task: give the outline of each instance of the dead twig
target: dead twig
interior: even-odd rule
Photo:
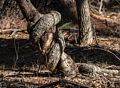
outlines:
[[[99,13],[100,14],[102,14],[102,12],[103,0],[100,1]]]
[[[14,40],[14,45],[16,57],[14,64],[14,68],[15,67],[19,58],[18,52],[15,39]]]
[[[16,32],[27,31],[27,29],[3,29],[5,30],[1,29],[0,30],[0,34],[4,34],[11,33],[12,31],[12,35],[16,33]]]

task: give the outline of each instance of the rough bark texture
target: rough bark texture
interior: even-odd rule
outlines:
[[[60,61],[60,68],[62,72],[63,70],[63,74],[64,73],[66,77],[72,78],[76,76],[78,72],[78,68],[76,67],[75,63],[69,55],[68,55],[64,52],[63,51]]]
[[[49,54],[48,55],[49,61],[48,62],[48,66],[47,64],[48,69],[52,72],[54,72],[57,66],[60,59],[61,54],[60,49],[59,43],[55,43],[52,48]]]
[[[71,78],[76,76],[78,71],[78,69],[76,67],[74,62],[71,57],[64,52],[65,44],[64,37],[62,33],[60,31],[60,30],[56,32],[57,34],[57,35],[54,41],[55,41],[55,43],[52,48],[49,54],[48,55],[49,59],[48,64],[49,71],[50,70],[53,72],[58,66],[59,69],[57,70],[61,70],[64,74],[65,76]]]
[[[34,42],[38,42],[41,37],[45,31],[49,30],[50,28],[54,26],[61,20],[61,16],[59,12],[55,11],[51,11],[53,12],[46,14],[38,20],[35,24],[36,25],[33,25],[30,29],[30,38],[35,40],[34,41]]]
[[[82,45],[87,46],[85,45],[90,45],[92,43],[93,39],[93,31],[91,27],[90,14],[88,0],[77,0],[78,13],[79,17],[79,20],[80,24],[79,22],[80,28],[80,36],[79,40],[81,44]]]
[[[62,72],[63,70],[63,72],[67,78],[67,76],[70,78],[75,77],[77,75],[78,69],[76,67],[74,62],[71,57],[64,52],[65,46],[65,42],[64,37],[61,31],[59,29],[58,33],[58,37],[59,43],[61,47],[61,58],[60,56],[61,59],[60,60],[59,67]]]
[[[55,26],[57,24],[58,24],[61,19],[61,14],[59,12],[55,11],[51,11],[51,12],[47,14],[43,14],[45,15],[39,13],[34,7],[31,3],[30,0],[17,0],[17,1],[19,4],[23,13],[25,16],[27,20],[28,21],[32,24],[30,25],[28,25],[29,30],[28,31],[30,35],[30,39],[32,39],[34,43],[38,45],[38,48],[40,48],[39,43],[40,43],[40,40],[46,31],[47,31],[51,28]],[[45,48],[46,47],[50,46],[50,45],[53,40],[53,45],[51,49],[47,55],[49,60],[48,61],[48,65],[47,65],[49,70],[52,72],[54,72],[57,67],[57,66],[61,68],[62,72],[67,76],[71,76],[72,77],[76,76],[76,70],[74,62],[68,55],[64,53],[65,44],[64,37],[61,32],[60,33],[57,29],[53,39],[52,40],[52,36],[51,38],[47,37],[48,39],[48,45],[47,42],[41,42],[46,44]],[[43,46],[42,50],[43,48],[44,50],[41,51],[44,51],[45,50],[44,45]],[[50,42],[49,40],[50,38]],[[59,61],[59,65],[58,63]]]
[[[23,14],[27,20],[28,21],[35,23],[40,19],[40,17],[44,16],[38,12],[38,11],[33,5],[30,0],[16,0],[19,5],[21,9]]]
[[[101,68],[97,66],[92,64],[80,63],[76,63],[76,64],[78,68],[80,73],[83,74],[88,75],[97,76],[98,74],[102,74],[106,73],[107,74],[120,75],[120,71],[118,70],[113,70],[109,69]]]
[[[39,13],[37,9],[34,7],[30,1],[31,0],[16,0],[21,8],[22,11],[28,22],[29,22],[28,27],[28,31],[30,35],[30,39],[33,39],[35,43],[36,42],[39,41],[39,40],[45,31],[49,29],[51,27],[55,25],[61,20],[61,16],[58,12],[54,11],[51,12],[51,13],[43,15],[44,14]]]

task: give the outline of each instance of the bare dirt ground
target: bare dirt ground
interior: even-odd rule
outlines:
[[[13,35],[9,34],[0,34],[0,87],[3,88],[69,88],[67,87],[74,88],[80,88],[80,85],[85,85],[87,86],[82,88],[89,88],[89,86],[93,87],[94,88],[104,88],[105,86],[108,88],[120,88],[120,74],[118,75],[108,75],[106,74],[95,77],[89,77],[79,76],[72,79],[68,81],[63,80],[62,76],[59,74],[52,74],[47,70],[45,66],[44,66],[47,61],[42,59],[37,50],[34,50],[30,41],[29,40],[29,36],[27,32],[18,32]],[[92,17],[92,24],[95,25],[96,37],[96,38],[93,45],[89,47],[85,48],[81,48],[77,46],[69,46],[72,44],[70,44],[66,47],[66,51],[77,63],[81,62],[86,63],[91,63],[99,66],[104,68],[108,68],[120,71],[120,24],[108,23],[107,25],[103,20]],[[118,19],[118,23],[120,23],[120,13],[117,13],[112,16],[110,16],[106,15],[111,12],[109,12],[105,15],[106,19],[107,17],[114,20]],[[74,36],[68,35],[71,36],[67,41],[73,37],[74,40]],[[108,82],[106,84],[105,80],[106,81]],[[96,43],[97,40],[97,45]]]

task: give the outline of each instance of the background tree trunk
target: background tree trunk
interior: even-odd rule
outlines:
[[[39,20],[39,18],[43,16],[43,15],[38,12],[38,11],[33,5],[30,0],[16,0],[18,3],[20,7],[23,14],[27,20],[28,21],[35,23]]]
[[[3,7],[3,3],[4,5],[5,0],[0,0],[0,9],[4,8]]]
[[[60,7],[64,9],[60,9],[60,8],[58,9],[63,10],[63,13],[65,13],[65,18],[66,16],[70,18],[70,20],[77,21],[78,17],[77,14],[76,1],[74,0],[57,0],[55,1],[60,2]],[[59,3],[58,2],[58,4],[59,4]]]
[[[90,0],[76,0],[77,2],[78,13],[79,19],[80,30],[79,33],[80,31],[79,38],[80,39],[78,39],[81,44],[82,45],[86,46],[92,44],[93,40],[93,31],[91,27],[90,14],[89,8],[89,4],[88,1]]]

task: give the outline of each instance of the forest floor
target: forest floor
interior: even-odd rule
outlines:
[[[67,81],[63,79],[61,75],[53,74],[50,73],[47,69],[42,62],[45,61],[40,56],[37,50],[34,50],[29,40],[29,36],[27,32],[18,32],[13,35],[9,34],[11,33],[5,34],[0,34],[0,87],[3,88],[55,88],[68,88],[66,87],[75,88],[79,88],[81,84],[86,86],[82,88],[89,88],[89,86],[93,87],[94,88],[104,88],[105,84],[108,88],[120,88],[120,73],[117,75],[108,74],[100,75],[96,77],[91,77],[79,76]],[[94,64],[98,66],[103,68],[107,68],[120,71],[120,11],[119,13],[117,12],[112,14],[112,12],[109,12],[104,15],[105,16],[97,15],[97,19],[94,15],[92,18],[92,23],[95,27],[95,31],[96,31],[93,45],[85,48],[81,48],[78,46],[73,46],[75,45],[69,46],[72,44],[68,44],[66,48],[66,52],[71,55],[71,56],[77,64],[78,63],[82,62],[83,63]],[[69,42],[69,39],[74,39],[75,37],[74,32],[73,34],[69,33],[68,37],[67,42]],[[116,21],[118,24],[110,22],[106,23],[106,19],[112,19],[112,21]],[[105,81],[107,81],[107,85],[106,83]],[[104,19],[100,18],[105,18],[105,20]]]

